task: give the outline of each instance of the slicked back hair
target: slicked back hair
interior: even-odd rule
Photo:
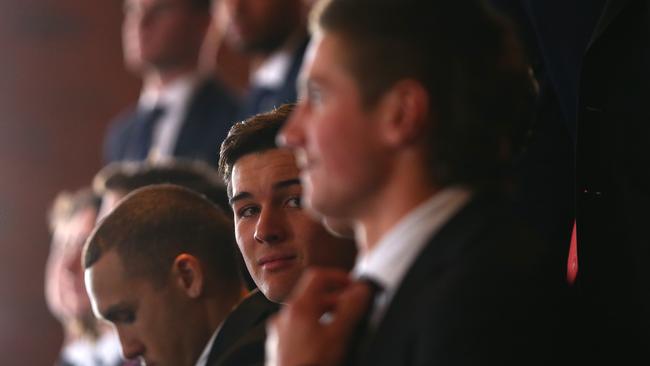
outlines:
[[[242,284],[236,261],[235,242],[232,222],[222,210],[200,195],[183,187],[165,184],[141,188],[127,195],[117,207],[99,223],[87,241],[83,256],[84,268],[91,268],[105,253],[115,250],[125,267],[128,276],[148,278],[157,287],[162,287],[166,282],[174,260],[182,252],[197,257],[203,266],[206,277],[211,279],[230,296],[240,291]]]
[[[234,164],[242,157],[251,153],[260,152],[277,148],[276,141],[277,134],[289,117],[294,108],[294,104],[285,104],[269,112],[258,114],[232,126],[226,138],[221,145],[218,170],[226,186],[229,198],[232,196],[231,174]]]
[[[429,93],[431,126],[428,138],[429,154],[432,178],[440,185],[457,184],[480,185],[498,178],[520,148],[532,111],[534,88],[522,53],[509,24],[479,0],[322,0],[314,9],[311,19],[311,31],[336,35],[345,49],[343,63],[357,83],[366,107],[373,106],[398,80],[411,79],[420,82]]]

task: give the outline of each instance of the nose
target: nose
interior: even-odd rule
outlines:
[[[117,330],[121,345],[123,357],[128,360],[132,360],[144,355],[145,349],[144,345],[138,339],[135,335],[128,331],[120,328],[116,328]]]
[[[287,232],[286,227],[286,222],[283,217],[281,212],[278,210],[263,209],[258,217],[258,219],[255,230],[254,237],[257,242],[261,244],[274,244],[279,243],[285,240]]]
[[[278,146],[293,148],[301,147],[304,146],[305,140],[303,128],[303,121],[305,112],[301,102],[296,107],[285,124],[276,137],[276,142]]]

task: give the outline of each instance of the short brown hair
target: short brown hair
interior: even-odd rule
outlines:
[[[226,186],[229,197],[232,196],[231,177],[233,167],[237,160],[248,154],[277,148],[276,141],[277,134],[289,117],[294,108],[294,104],[285,104],[277,108],[268,112],[255,115],[244,121],[239,122],[232,126],[226,138],[221,145],[218,170]]]
[[[435,181],[440,185],[459,184],[479,185],[499,177],[519,149],[532,112],[533,85],[520,49],[509,24],[479,0],[325,0],[318,4],[312,13],[311,26],[313,31],[321,30],[339,36],[346,49],[344,63],[357,83],[366,106],[371,106],[399,80],[407,78],[419,81],[429,93],[432,124],[428,140],[431,173]]]
[[[237,266],[233,226],[231,221],[222,210],[200,195],[183,187],[165,184],[151,186],[139,189],[127,195],[121,203],[99,223],[87,241],[84,253],[84,268],[88,269],[100,259],[103,254],[111,250],[116,250],[129,276],[149,278],[157,286],[162,286],[174,260],[180,253],[188,253],[198,258],[205,267],[206,276],[215,280],[217,284],[234,291],[242,288]]]

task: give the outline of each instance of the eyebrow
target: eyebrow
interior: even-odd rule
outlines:
[[[132,310],[132,306],[129,304],[123,302],[121,303],[115,304],[110,306],[105,312],[99,314],[104,318],[104,319],[109,321],[112,322],[118,317],[119,313]]]
[[[285,188],[296,185],[301,185],[300,178],[293,178],[274,183],[272,187],[274,191],[275,190],[285,189]],[[250,192],[242,192],[229,199],[229,203],[232,205],[237,201],[249,198],[253,196]]]

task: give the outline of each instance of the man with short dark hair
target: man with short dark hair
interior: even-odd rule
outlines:
[[[109,162],[167,158],[172,156],[213,162],[218,150],[218,144],[222,141],[237,113],[238,103],[223,84],[199,70],[199,57],[211,20],[211,0],[124,0],[123,41],[124,57],[127,68],[143,78],[143,88],[137,106],[120,116],[109,126],[104,145],[104,161]]]
[[[131,193],[109,214],[98,225],[88,240],[83,257],[86,285],[96,315],[112,323],[118,332],[124,356],[130,359],[139,358],[149,364],[177,366],[207,365],[207,359],[222,323],[232,309],[241,299],[244,288],[237,270],[231,223],[223,211],[195,192],[174,185],[158,185],[139,189]]]
[[[385,0],[334,0],[321,2],[315,17],[313,42],[300,75],[300,103],[278,139],[295,150],[300,165],[306,204],[323,215],[351,220],[362,245],[353,278],[342,272],[314,270],[305,276],[291,298],[292,303],[270,325],[268,364],[277,365],[481,365],[557,364],[553,315],[562,281],[561,270],[548,265],[544,245],[524,228],[511,213],[498,192],[506,168],[517,151],[531,89],[526,68],[509,28],[479,1]]]
[[[235,344],[232,349],[237,350],[244,346],[257,355],[260,364],[264,361],[265,321],[271,313],[255,316],[256,312],[250,312],[251,304],[267,302],[286,303],[299,278],[308,267],[314,266],[335,267],[347,271],[352,267],[355,257],[356,249],[353,241],[337,238],[329,234],[320,222],[310,216],[301,206],[302,191],[294,158],[290,151],[275,145],[275,136],[288,117],[293,106],[285,105],[275,110],[255,116],[233,126],[221,149],[219,168],[227,187],[234,216],[236,239],[250,274],[259,289],[242,302],[225,322],[223,329],[239,328],[238,337],[232,337],[230,342]],[[231,362],[234,358],[221,356],[218,365],[240,365],[244,363]]]

